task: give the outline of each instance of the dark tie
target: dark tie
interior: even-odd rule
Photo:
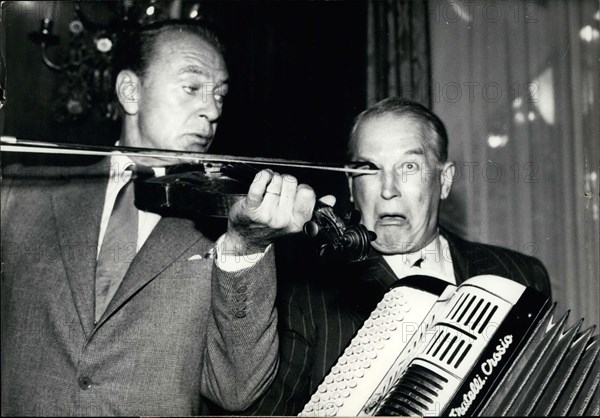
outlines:
[[[422,263],[425,260],[422,258],[420,258],[414,262],[411,267],[413,267],[420,268]]]
[[[134,204],[134,194],[133,181],[130,180],[126,185],[122,187],[117,196],[115,202],[103,240],[101,249],[97,260],[95,290],[95,321],[99,320],[120,285],[131,262],[137,251],[138,212]]]

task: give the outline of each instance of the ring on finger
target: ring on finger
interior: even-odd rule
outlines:
[[[275,195],[280,196],[280,193],[274,192],[267,190],[266,193],[274,194]]]

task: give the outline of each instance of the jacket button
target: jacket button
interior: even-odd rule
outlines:
[[[247,290],[247,286],[245,285],[239,285],[241,286],[237,287],[236,291],[239,293],[245,293]]]
[[[86,376],[82,376],[78,378],[78,383],[79,387],[83,390],[86,390],[90,388],[92,384],[92,382],[90,378]]]

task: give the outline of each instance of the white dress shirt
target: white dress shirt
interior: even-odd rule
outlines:
[[[439,278],[452,284],[456,284],[456,279],[454,275],[453,265],[449,247],[447,240],[438,233],[436,238],[423,248],[413,253],[390,255],[383,255],[384,258],[399,279],[414,274],[426,275]],[[413,265],[420,259],[423,259],[419,267]]]
[[[135,167],[135,163],[128,157],[124,155],[113,155],[111,157],[109,178],[107,187],[101,221],[97,256],[99,255],[101,247],[117,195],[123,186],[127,184],[133,174],[131,167]],[[138,210],[138,223],[137,246],[136,253],[141,248],[154,228],[161,219],[160,215],[150,212]],[[164,175],[165,171],[164,167],[154,168],[156,176]]]

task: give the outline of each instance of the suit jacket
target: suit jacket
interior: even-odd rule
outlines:
[[[272,387],[246,413],[261,415],[295,415],[299,413],[355,334],[397,277],[381,255],[373,251],[367,260],[345,266],[337,265],[323,266],[323,274],[316,275],[305,270],[299,270],[295,280],[289,288],[283,290],[278,304],[280,327],[280,368]],[[469,242],[443,229],[441,233],[448,240],[456,280],[458,285],[471,277],[483,274],[498,275],[532,287],[550,296],[550,285],[547,273],[540,260],[503,248]]]
[[[236,273],[227,273],[215,266],[212,258],[201,258],[215,245],[190,220],[163,217],[133,260],[119,288],[98,323],[94,324],[94,278],[100,222],[107,180],[108,162],[104,161],[88,168],[39,168],[22,171],[13,176],[4,171],[2,206],[2,415],[196,415],[207,412],[202,396],[229,409],[238,410],[247,407],[272,381],[277,367],[278,343],[276,326],[274,257],[271,250],[252,268]]]

